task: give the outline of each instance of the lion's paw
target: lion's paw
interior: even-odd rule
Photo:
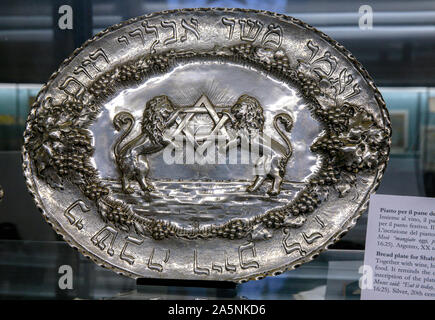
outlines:
[[[272,189],[267,192],[269,196],[277,196],[279,193],[279,191]]]
[[[126,194],[130,194],[134,193],[134,189],[130,187],[126,188],[125,187],[124,191]]]
[[[155,191],[155,187],[150,184],[149,183],[144,191],[151,192]]]

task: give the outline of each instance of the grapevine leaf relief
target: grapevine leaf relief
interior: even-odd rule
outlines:
[[[189,239],[198,238],[222,237],[231,239],[248,237],[262,239],[268,238],[265,229],[286,227],[299,228],[305,223],[306,217],[328,198],[332,187],[341,196],[345,195],[356,181],[356,174],[362,171],[374,170],[388,159],[388,133],[377,124],[373,116],[362,107],[348,102],[351,98],[359,93],[359,86],[345,68],[340,69],[332,55],[328,51],[319,56],[318,47],[310,41],[307,46],[311,53],[310,59],[298,59],[296,67],[291,67],[289,58],[283,50],[274,50],[246,44],[203,52],[180,51],[146,55],[113,68],[96,79],[78,100],[70,97],[61,103],[53,105],[53,99],[48,97],[41,101],[37,110],[29,121],[30,130],[25,141],[38,176],[53,188],[61,189],[66,181],[75,184],[89,200],[94,201],[103,220],[126,232],[134,232],[141,236],[150,236],[157,240],[172,236],[184,237]],[[118,91],[121,86],[139,83],[152,74],[165,72],[175,59],[214,58],[215,57],[252,64],[295,84],[310,103],[313,116],[325,127],[324,134],[318,137],[311,146],[312,152],[323,155],[321,170],[311,178],[304,190],[292,201],[283,207],[271,210],[250,220],[234,219],[224,225],[185,230],[169,222],[137,216],[127,204],[112,197],[110,189],[102,183],[91,161],[94,151],[92,133],[87,129],[100,112],[102,103]]]

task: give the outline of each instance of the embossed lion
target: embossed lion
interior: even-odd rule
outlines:
[[[126,142],[135,124],[135,120],[132,114],[128,112],[121,112],[115,115],[113,122],[114,126],[117,131],[123,131],[114,146],[114,154],[116,162],[121,174],[121,178],[122,188],[124,192],[129,194],[135,192],[131,185],[131,181],[137,181],[144,192],[150,192],[154,190],[153,186],[147,179],[150,168],[146,156],[160,151],[164,149],[170,141],[163,134],[164,130],[172,125],[176,120],[179,110],[176,110],[167,96],[157,96],[148,101],[143,114],[140,133]]]
[[[267,178],[272,179],[272,185],[268,192],[269,195],[275,195],[279,194],[285,171],[286,166],[292,154],[292,148],[290,140],[284,132],[280,129],[279,123],[283,125],[285,131],[289,132],[292,128],[293,124],[293,120],[290,115],[283,113],[277,114],[273,120],[273,126],[285,143],[285,145],[270,137],[262,133],[265,120],[263,113],[263,109],[257,99],[247,95],[242,95],[232,107],[228,115],[231,122],[231,126],[237,133],[227,146],[232,146],[239,145],[246,148],[250,146],[250,150],[262,150],[262,156],[255,162],[255,170],[256,176],[254,181],[247,189],[248,192],[254,192],[259,188]]]

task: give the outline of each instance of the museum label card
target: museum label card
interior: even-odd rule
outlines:
[[[435,198],[381,195],[372,195],[370,199],[364,265],[360,270],[362,274],[360,285],[362,289],[361,298],[365,300],[376,299],[435,299]]]

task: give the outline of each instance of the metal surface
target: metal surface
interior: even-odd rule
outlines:
[[[186,9],[152,14],[127,21],[103,31],[74,52],[41,90],[28,118],[23,153],[23,165],[28,187],[47,220],[66,241],[100,265],[132,277],[146,277],[243,281],[275,275],[309,261],[351,228],[365,209],[370,195],[377,187],[385,169],[391,141],[390,121],[382,98],[368,74],[349,52],[333,40],[297,19],[267,12],[232,9]]]

